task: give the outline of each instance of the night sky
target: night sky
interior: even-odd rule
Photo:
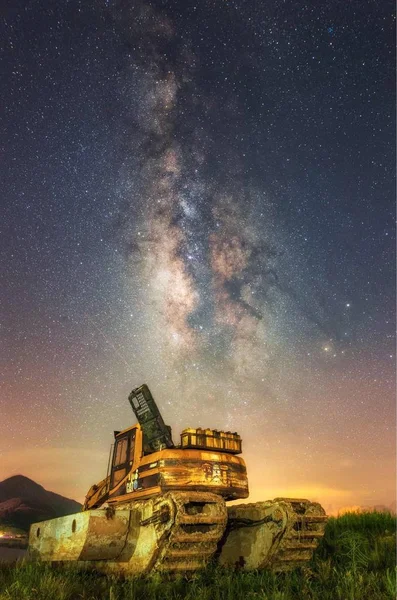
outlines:
[[[0,317],[0,480],[20,472],[59,493],[82,500],[89,486],[104,477],[113,433],[135,422],[127,397],[132,388],[147,382],[177,442],[182,428],[202,426],[240,432],[253,501],[285,495],[320,500],[329,511],[352,505],[391,504],[395,493],[395,377],[394,4],[390,1],[334,0],[309,2],[242,0],[155,1],[129,0],[5,0],[0,10],[2,104],[1,119]]]

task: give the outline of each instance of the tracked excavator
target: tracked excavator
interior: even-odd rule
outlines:
[[[170,427],[165,424],[147,384],[131,391],[129,401],[139,423],[121,431],[115,431],[106,477],[88,490],[82,512],[33,524],[30,529],[29,552],[31,557],[44,561],[72,561],[99,570],[137,574],[153,572],[190,572],[202,569],[212,558],[222,565],[248,569],[289,570],[303,565],[310,560],[319,540],[323,536],[327,518],[320,504],[304,499],[279,498],[263,502],[226,506],[226,501],[248,498],[248,481],[245,463],[241,456],[241,439],[239,434],[208,429],[184,429],[178,446],[173,442]]]

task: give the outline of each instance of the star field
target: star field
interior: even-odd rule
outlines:
[[[242,435],[252,500],[297,495],[319,500],[331,511],[350,504],[391,504],[395,488],[395,395],[394,17],[392,2],[267,3],[207,0],[201,2],[108,0],[99,2],[72,0],[51,7],[41,0],[7,2],[1,12],[1,72],[3,84],[2,146],[1,291],[0,479],[21,472],[57,492],[81,499],[90,485],[104,476],[112,432],[133,423],[126,396],[133,387],[147,382],[177,440],[181,429],[192,425],[236,430]]]

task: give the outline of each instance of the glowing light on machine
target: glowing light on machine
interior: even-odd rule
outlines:
[[[181,444],[182,448],[204,448],[220,450],[232,454],[238,454],[242,452],[242,444],[240,436],[236,433],[226,432],[211,429],[193,428],[187,428],[182,431],[181,436]]]

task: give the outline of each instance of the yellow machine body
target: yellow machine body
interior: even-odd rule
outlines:
[[[186,429],[182,432],[180,445],[174,445],[169,427],[164,423],[148,387],[144,385],[132,391],[129,399],[139,423],[115,434],[106,477],[88,491],[82,513],[33,524],[30,531],[29,548],[31,556],[44,561],[72,561],[88,567],[134,574],[153,571],[190,572],[204,567],[212,557],[217,556],[220,563],[248,569],[271,568],[278,570],[292,569],[309,561],[323,534],[327,517],[321,506],[306,499],[277,498],[271,501],[227,507],[225,501],[248,498],[248,481],[245,463],[241,456],[241,439],[239,434],[208,429]]]
[[[218,494],[226,500],[232,500],[248,497],[248,480],[244,460],[238,456],[207,445],[210,437],[209,433],[200,440],[201,449],[189,446],[163,449],[145,456],[143,452],[142,431],[138,424],[115,435],[115,442],[112,458],[110,474],[99,484],[92,486],[87,495],[84,506],[85,510],[98,507],[106,500],[111,505],[147,498],[170,491],[198,491]],[[184,433],[181,441],[186,443]]]

